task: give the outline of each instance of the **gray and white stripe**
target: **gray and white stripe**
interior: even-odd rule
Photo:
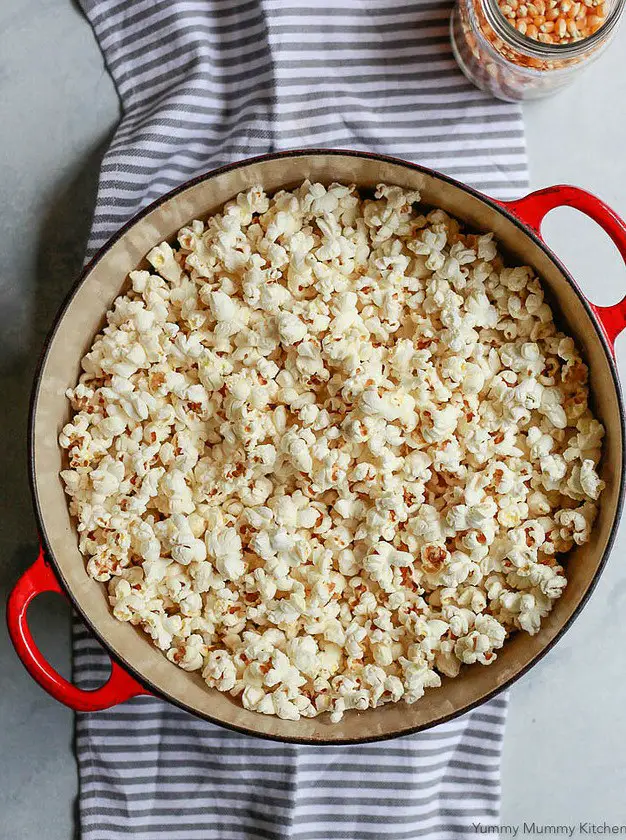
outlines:
[[[103,165],[89,250],[91,254],[141,207],[191,177],[242,157],[296,147],[335,147],[370,150],[421,162],[502,198],[513,198],[527,187],[526,151],[519,107],[494,101],[468,84],[457,69],[448,44],[449,4],[434,0],[81,0],[122,100],[123,116]],[[120,840],[130,835],[139,840],[269,840],[459,840],[475,836],[471,823],[497,824],[500,798],[500,761],[507,697],[500,697],[461,718],[421,734],[391,742],[349,747],[306,747],[274,743],[232,733],[196,719],[157,699],[145,697],[100,714],[76,716],[76,747],[80,780],[80,820],[83,840]],[[74,636],[74,678],[83,687],[96,687],[108,674],[108,660],[90,634],[77,623]]]

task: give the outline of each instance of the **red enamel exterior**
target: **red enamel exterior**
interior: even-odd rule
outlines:
[[[11,593],[7,608],[7,620],[10,635],[18,655],[33,678],[53,697],[76,711],[87,712],[106,709],[139,695],[150,695],[148,691],[113,660],[111,674],[105,685],[91,692],[79,689],[56,672],[39,651],[30,632],[27,621],[27,610],[33,599],[43,592],[64,593],[46,558],[42,546],[39,555],[36,561],[22,576]],[[562,185],[539,190],[519,200],[497,203],[541,239],[541,223],[548,212],[558,207],[569,206],[581,211],[598,223],[608,234],[626,262],[626,224],[614,211],[598,198],[583,190],[572,186]],[[626,296],[619,303],[606,307],[589,304],[602,328],[613,354],[615,338],[626,328]]]
[[[509,202],[502,202],[502,206],[541,237],[541,223],[548,212],[559,207],[571,207],[580,211],[598,223],[609,236],[618,249],[626,264],[626,224],[612,209],[601,200],[587,191],[568,185],[559,185],[536,191],[521,199]],[[610,306],[599,306],[590,302],[590,306],[599,320],[614,355],[614,340],[626,327],[626,296],[620,302]]]
[[[45,592],[63,593],[61,586],[46,560],[43,547],[41,547],[36,561],[22,576],[10,594],[7,607],[7,620],[9,633],[18,655],[33,678],[53,697],[76,711],[89,712],[107,709],[135,696],[149,693],[117,663],[113,662],[110,676],[106,683],[97,689],[89,691],[80,689],[57,673],[41,654],[33,638],[27,623],[27,610],[34,598]]]

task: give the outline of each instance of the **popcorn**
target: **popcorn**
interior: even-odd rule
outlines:
[[[238,309],[237,303],[222,291],[217,290],[210,293],[209,304],[211,313],[214,319],[219,322],[227,322],[231,321],[236,317]]]
[[[276,650],[273,655],[271,661],[272,666],[265,677],[265,683],[268,687],[281,686],[290,697],[295,691],[306,682],[306,678],[302,676],[299,670],[296,666],[291,664],[289,657],[280,650]]]
[[[237,675],[236,667],[231,656],[225,650],[212,650],[208,654],[202,675],[209,686],[213,686],[224,692],[229,691],[235,686]]]
[[[303,340],[307,335],[307,329],[306,325],[298,316],[288,312],[281,312],[278,317],[277,322],[278,330],[281,342],[285,346],[292,346]]]
[[[502,647],[506,636],[506,629],[495,619],[490,614],[475,616],[474,629],[466,635],[459,638],[455,645],[454,652],[458,659],[465,664],[470,664],[477,662],[484,664],[489,664],[497,659],[497,655],[493,650]]]
[[[595,466],[593,460],[589,459],[583,459],[580,469],[580,483],[582,491],[586,497],[597,501],[606,483],[600,479],[595,470]]]
[[[560,538],[567,542],[570,540],[578,545],[582,545],[588,542],[590,538],[591,527],[597,515],[597,506],[586,501],[580,508],[563,510],[557,512],[555,516],[555,521],[560,527]]]
[[[155,247],[148,253],[146,258],[164,279],[174,282],[179,280],[182,272],[180,266],[175,259],[173,249],[165,242],[160,245]],[[134,272],[135,275],[143,275],[145,272]],[[146,282],[142,278],[139,282]]]
[[[201,635],[195,633],[186,637],[186,639],[168,650],[166,654],[169,660],[173,662],[184,670],[190,671],[202,669],[207,651],[206,646]]]
[[[588,408],[588,372],[572,339],[558,331],[538,280],[530,267],[505,267],[492,233],[476,237],[440,209],[417,216],[418,193],[383,184],[365,201],[352,186],[307,183],[269,198],[259,186],[241,194],[205,223],[196,219],[180,230],[176,246],[162,242],[146,256],[152,271],[131,271],[129,291],[116,300],[83,363],[79,383],[67,392],[73,415],[58,437],[68,459],[61,473],[89,574],[106,585],[114,617],[140,627],[178,668],[200,672],[207,686],[232,694],[247,709],[293,721],[328,712],[331,720],[389,702],[417,702],[427,690],[475,663],[491,664],[512,632],[536,633],[568,582],[559,555],[589,541],[604,484],[599,474],[604,429]]]
[[[300,710],[296,704],[290,700],[282,689],[278,689],[270,694],[266,694],[256,708],[256,711],[266,714],[273,714],[285,720],[299,720],[301,716]]]
[[[423,696],[426,688],[441,686],[441,680],[438,674],[423,661],[414,662],[402,657],[400,660],[402,667],[403,677],[403,681],[406,687],[403,697],[404,701],[411,704],[415,702]]]
[[[241,538],[233,526],[206,532],[205,540],[206,544],[206,552],[215,564],[218,571],[226,580],[237,580],[245,573],[245,564],[243,559]]]

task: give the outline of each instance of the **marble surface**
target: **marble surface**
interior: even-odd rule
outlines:
[[[0,449],[0,470],[3,480],[0,526],[0,585],[2,601],[21,572],[36,554],[36,532],[27,480],[24,427],[31,379],[45,332],[72,278],[80,268],[94,200],[100,159],[119,116],[118,100],[89,27],[71,0],[2,0],[0,11],[0,276],[2,291],[0,343],[0,392],[4,406],[4,445]],[[543,662],[513,688],[504,755],[502,824],[523,826],[523,822],[573,824],[583,821],[626,823],[626,766],[619,748],[626,738],[626,676],[620,642],[626,626],[625,520],[606,571],[590,603],[569,633]],[[76,770],[71,750],[72,714],[46,696],[25,673],[3,632],[0,636],[0,840],[67,840],[75,836]],[[527,105],[525,113],[533,188],[561,182],[579,184],[597,193],[626,216],[626,159],[623,154],[626,125],[626,32],[624,28],[610,51],[571,88],[550,100]],[[619,300],[626,287],[626,272],[615,250],[597,227],[571,210],[552,213],[545,226],[546,235],[595,301],[604,304]],[[64,674],[69,674],[69,611],[60,597],[41,597],[31,610],[33,630],[43,650]],[[618,338],[617,351],[622,372],[626,373],[626,344]]]

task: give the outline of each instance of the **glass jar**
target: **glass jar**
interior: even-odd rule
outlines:
[[[613,38],[626,5],[626,0],[607,0],[608,13],[604,22],[595,33],[579,41],[564,44],[554,43],[543,43],[520,33],[503,15],[496,0],[457,0],[451,19],[451,36],[453,51],[460,66],[467,78],[480,88],[503,100],[514,101],[540,98],[561,89],[571,82],[580,71],[598,57]]]

